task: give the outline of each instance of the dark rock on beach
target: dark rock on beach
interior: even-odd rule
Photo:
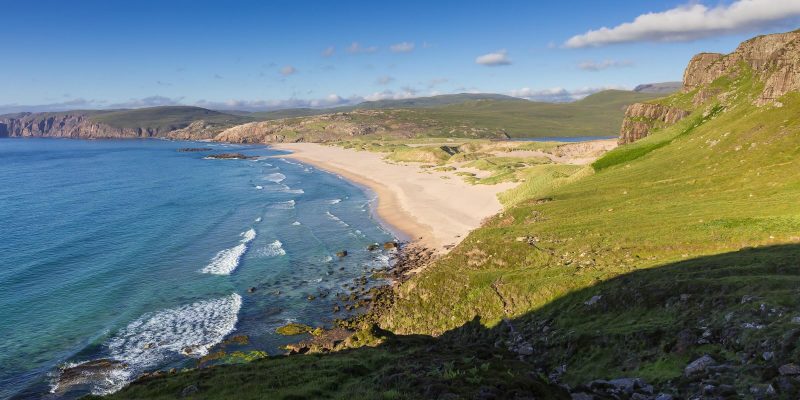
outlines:
[[[249,156],[239,153],[221,153],[219,154],[214,154],[206,156],[206,158],[211,159],[243,159],[241,160],[250,159],[255,159],[259,157],[253,156]]]

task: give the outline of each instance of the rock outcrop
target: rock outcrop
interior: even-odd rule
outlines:
[[[654,129],[671,125],[688,115],[691,112],[677,108],[658,104],[642,103],[636,103],[629,106],[626,111],[622,126],[619,140],[619,144],[624,144],[631,143],[648,135],[648,133]]]
[[[693,56],[684,72],[681,95],[693,94],[690,101],[695,109],[715,99],[724,102],[729,96],[724,87],[711,85],[718,79],[724,77],[736,78],[748,69],[753,72],[753,77],[763,83],[763,90],[752,100],[756,106],[782,106],[779,100],[781,96],[793,91],[800,91],[800,30],[792,32],[759,36],[741,43],[734,52],[726,55],[715,53],[701,53]],[[621,129],[619,143],[624,144],[633,142],[646,136],[655,129],[671,125],[690,114],[690,110],[654,103],[636,103],[627,108]]]
[[[143,138],[159,136],[159,130],[150,128],[120,128],[93,121],[89,113],[73,112],[66,112],[62,113],[25,113],[10,117],[0,119],[0,136],[11,137],[57,137],[80,138]]]

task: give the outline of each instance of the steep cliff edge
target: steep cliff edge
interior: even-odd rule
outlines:
[[[663,127],[671,125],[695,111],[703,109],[713,102],[717,102],[723,105],[734,100],[731,95],[731,82],[745,77],[754,79],[760,85],[757,95],[751,102],[758,106],[782,106],[780,98],[790,92],[800,90],[800,30],[791,32],[760,36],[741,43],[734,52],[726,55],[715,53],[701,53],[693,56],[683,74],[683,86],[680,92],[664,98],[642,103],[637,103],[628,107],[621,129],[619,140],[620,144],[632,143]]]
[[[0,120],[0,137],[57,137],[80,138],[137,138],[158,136],[159,129],[139,128],[120,128],[97,122],[91,119],[92,112],[66,112],[64,113],[46,113],[26,114],[14,117],[10,117]]]

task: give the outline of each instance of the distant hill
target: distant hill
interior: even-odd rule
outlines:
[[[328,114],[338,112],[347,112],[362,109],[368,109],[372,110],[381,109],[402,109],[434,107],[461,103],[473,100],[498,100],[527,101],[525,100],[505,95],[486,93],[461,93],[457,94],[442,95],[404,99],[388,100],[367,101],[351,106],[344,106],[328,108],[294,108],[260,112],[247,113],[247,115],[256,119],[264,120],[268,120]]]
[[[194,121],[201,120],[214,123],[227,124],[238,124],[253,121],[252,117],[229,114],[199,107],[187,106],[163,106],[135,109],[117,110],[109,112],[103,112],[89,117],[94,121],[118,128],[151,128],[165,132],[186,127]]]
[[[655,98],[659,94],[608,89],[571,103],[536,102],[497,94],[455,94],[408,99],[365,102],[354,106],[321,109],[301,108],[252,113],[240,112],[224,112],[189,106],[170,106],[116,110],[88,110],[51,113],[23,113],[0,117],[0,136],[44,136],[106,138],[166,137],[184,139],[214,139],[230,128],[257,121],[224,136],[225,140],[252,142],[295,141],[331,141],[355,135],[382,137],[456,137],[489,138],[560,136],[613,136],[617,134],[626,106]]]

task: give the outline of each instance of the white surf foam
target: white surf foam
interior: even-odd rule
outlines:
[[[254,187],[256,188],[255,189],[259,190],[263,190],[263,186],[259,185],[258,185]]]
[[[298,221],[294,221],[291,225],[296,226],[298,226],[302,224]]]
[[[341,202],[343,200],[338,198],[336,199],[328,200],[327,203],[331,205],[337,204]]]
[[[253,228],[240,234],[242,237],[240,244],[231,248],[223,250],[217,253],[208,265],[201,270],[202,273],[207,273],[221,275],[229,275],[238,267],[241,258],[247,249],[247,244],[256,237],[256,232]]]
[[[282,244],[278,239],[273,242],[268,244],[257,252],[260,256],[271,257],[282,256],[286,254],[285,250],[282,248]]]
[[[262,217],[257,217],[255,220],[255,222],[260,222],[262,221]]]
[[[280,183],[287,177],[283,174],[279,173],[271,173],[264,177],[264,179],[275,183]]]
[[[277,202],[270,205],[271,208],[278,209],[294,209],[296,202],[293,200],[289,200],[287,201],[281,202]]]
[[[340,219],[340,218],[333,214],[328,211],[326,211],[326,216],[327,214],[328,218],[337,222],[343,226],[348,227],[349,227],[349,225]]]
[[[122,329],[105,344],[109,351],[111,359],[122,362],[121,366],[109,370],[103,378],[92,382],[91,393],[97,395],[104,395],[118,391],[143,372],[181,355],[198,358],[207,354],[210,348],[220,342],[235,329],[242,300],[240,295],[235,293],[221,298],[200,301],[190,304],[145,314]],[[54,386],[51,391],[59,389]]]

